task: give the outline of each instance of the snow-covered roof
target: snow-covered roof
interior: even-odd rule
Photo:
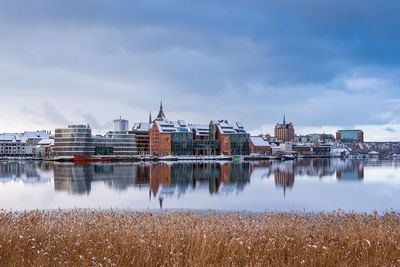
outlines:
[[[251,142],[254,146],[259,147],[269,147],[270,145],[268,141],[263,139],[262,137],[256,136],[251,136],[250,139]]]
[[[49,133],[40,131],[26,131],[21,135],[24,137],[28,139],[48,139],[50,135]]]
[[[43,139],[39,141],[38,144],[39,145],[53,145],[54,147],[54,139]]]
[[[26,143],[27,139],[26,137],[21,136],[21,134],[17,133],[2,133],[4,134],[0,134],[0,141],[4,142],[8,142],[17,143],[17,142],[22,143]]]
[[[133,131],[143,132],[146,131],[150,131],[150,130],[152,126],[152,124],[150,123],[142,122],[138,122],[140,123],[135,123],[133,127]]]
[[[189,129],[193,131],[196,135],[201,136],[208,136],[209,134],[209,125],[195,124],[189,124]]]
[[[166,120],[163,120],[159,121],[155,121],[156,124],[161,134],[162,133],[182,132],[189,132],[189,128],[187,126],[186,122],[182,120],[176,121],[175,122]]]
[[[233,124],[231,124],[226,120],[212,120],[211,123],[216,125],[217,126],[220,133],[223,134],[229,134],[242,133],[246,133],[246,130],[245,130],[242,122],[237,122]]]

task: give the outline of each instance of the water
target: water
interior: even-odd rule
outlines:
[[[369,161],[330,159],[305,159],[296,161],[274,162],[248,162],[234,163],[228,162],[154,163],[126,163],[110,164],[100,163],[76,166],[70,163],[58,163],[27,161],[16,161],[0,162],[0,208],[18,210],[43,209],[98,208],[107,209],[111,208],[144,210],[151,209],[209,209],[231,211],[300,210],[315,211],[350,210],[370,212],[376,210],[380,212],[391,209],[399,211],[400,203],[400,161]]]

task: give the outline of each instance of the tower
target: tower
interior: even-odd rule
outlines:
[[[151,125],[152,121],[151,110],[149,113],[149,122]]]
[[[160,121],[167,120],[167,119],[164,113],[163,109],[162,100],[160,103],[160,109],[158,114],[155,120],[156,121]]]

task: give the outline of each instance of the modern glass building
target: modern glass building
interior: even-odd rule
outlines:
[[[110,131],[104,136],[106,137],[102,139],[112,146],[112,154],[116,156],[130,156],[137,155],[136,135],[131,132],[120,132]]]
[[[338,130],[338,132],[336,134],[336,138],[337,140],[341,140],[343,142],[363,142],[364,140],[364,135],[362,130]]]
[[[230,139],[230,149],[231,155],[249,155],[250,153],[250,134],[244,133],[237,133],[235,134],[231,134]]]
[[[181,131],[183,132],[172,132],[171,135],[171,154],[174,155],[193,155],[193,133],[185,131]]]
[[[91,129],[89,126],[83,125],[69,125],[68,128],[63,128],[55,129],[55,137],[54,146],[55,156],[64,157],[72,157],[75,155],[93,155],[95,147],[94,147],[92,138]]]

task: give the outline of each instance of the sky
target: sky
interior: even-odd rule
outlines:
[[[331,1],[316,0],[210,1],[148,0],[144,1],[100,0],[19,0],[2,0],[0,7],[0,132],[18,132],[26,130],[51,130],[71,124],[89,123],[95,133],[111,130],[113,120],[121,116],[133,123],[148,120],[150,110],[155,117],[161,100],[168,119],[207,124],[211,119],[226,119],[230,121],[241,121],[252,134],[273,133],[274,125],[286,115],[286,120],[294,123],[296,134],[319,133],[334,133],[339,129],[363,129],[367,141],[400,140],[400,26],[400,1],[377,0]]]

